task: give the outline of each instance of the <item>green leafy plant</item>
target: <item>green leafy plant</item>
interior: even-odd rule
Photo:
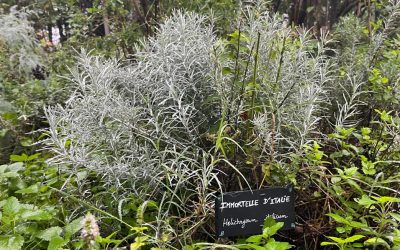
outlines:
[[[394,203],[400,203],[400,198],[383,196],[370,198],[366,194],[359,199],[356,199],[356,204],[365,212],[357,218],[357,221],[354,221],[351,216],[345,218],[335,213],[327,214],[342,226],[335,228],[340,234],[351,235],[345,238],[327,237],[333,241],[329,242],[322,242],[320,246],[335,245],[342,249],[360,248],[372,246],[375,250],[376,247],[382,247],[388,249],[392,249],[391,245],[396,248],[400,246],[397,228],[399,224],[400,214],[391,211]],[[355,242],[363,239],[363,243],[357,243]],[[358,231],[358,234],[353,235],[354,231]]]
[[[271,217],[267,217],[265,221],[263,226],[263,230],[262,234],[258,235],[251,236],[246,239],[246,244],[242,245],[244,246],[238,245],[238,249],[247,249],[262,250],[277,249],[282,250],[289,249],[293,246],[287,242],[283,242],[277,241],[272,237],[278,232],[278,230],[282,228],[284,224],[283,222],[277,222]]]
[[[55,250],[72,242],[72,237],[81,229],[80,218],[60,223],[60,213],[62,209],[58,203],[52,200],[53,192],[47,187],[59,182],[56,168],[46,168],[40,153],[31,155],[22,154],[20,155],[13,155],[9,158],[15,163],[0,166],[0,184],[1,188],[0,197],[0,218],[1,222],[0,231],[0,249],[6,249],[45,248]]]
[[[341,250],[348,249],[352,249],[352,247],[362,247],[364,246],[354,242],[361,239],[365,237],[366,236],[360,235],[354,235],[347,238],[343,239],[335,237],[327,237],[333,241],[331,242],[322,242],[321,245],[322,246],[334,245],[338,247]]]
[[[392,187],[398,178],[398,172],[394,170],[399,154],[398,148],[393,146],[393,141],[399,128],[398,118],[385,111],[377,111],[380,116],[380,120],[373,123],[375,126],[361,128],[359,132],[353,128],[338,128],[338,132],[330,135],[339,145],[339,150],[330,154],[337,174],[331,174],[331,184],[327,187],[333,199],[337,200],[339,205],[335,211],[327,215],[341,225],[335,228],[340,237],[328,237],[331,241],[322,243],[323,246],[330,245],[335,245],[342,249],[362,248],[370,246],[375,249],[378,247],[387,249],[398,246],[397,230],[399,214],[394,209],[395,205],[400,201]]]
[[[226,245],[214,243],[196,243],[192,245],[188,245],[183,248],[185,250],[189,250],[204,249],[208,248],[213,249],[236,249],[234,250],[243,249],[266,250],[276,249],[277,250],[284,250],[292,248],[293,246],[287,242],[278,241],[273,238],[282,227],[283,227],[284,223],[282,222],[277,222],[271,217],[267,217],[264,222],[263,227],[262,234],[256,235],[251,236],[246,239],[240,239],[234,244],[230,245]]]

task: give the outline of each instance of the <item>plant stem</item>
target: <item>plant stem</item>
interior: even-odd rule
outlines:
[[[244,74],[242,79],[242,83],[240,91],[239,100],[237,104],[236,110],[236,114],[240,113],[239,112],[239,109],[240,105],[243,100],[244,94],[245,81],[247,76],[249,66],[251,59],[251,54],[253,53],[254,45],[254,43],[251,48],[250,53],[248,59],[246,63],[246,66]],[[238,126],[238,122],[239,116],[236,116],[235,125],[235,130],[237,130]]]
[[[239,75],[240,71],[239,63],[240,49],[240,43],[241,35],[240,22],[239,25],[238,34],[237,49],[235,61],[235,72],[234,78],[232,82],[231,89],[231,93],[230,100],[228,101],[233,101],[235,87],[235,83]],[[229,122],[230,116],[229,109],[228,110],[227,119]]]
[[[250,111],[251,113],[250,118],[252,119],[254,115],[254,107],[256,91],[256,86],[257,70],[258,58],[260,39],[260,32],[258,32],[257,38],[257,42],[256,47],[254,67],[253,74],[253,87],[252,94],[251,107]]]

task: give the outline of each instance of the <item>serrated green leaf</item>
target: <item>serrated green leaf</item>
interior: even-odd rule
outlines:
[[[327,237],[337,243],[342,244],[346,243],[345,242],[345,240],[337,237]]]
[[[346,176],[350,176],[351,177],[355,175],[357,173],[358,169],[357,167],[352,167],[344,169],[344,172]]]
[[[20,155],[11,155],[10,157],[10,161],[20,162],[24,162],[28,160],[28,155],[27,155],[24,153]]]
[[[340,177],[335,176],[331,177],[331,181],[333,185],[334,184],[337,183],[341,181],[341,177]]]
[[[360,205],[364,207],[370,207],[372,205],[376,204],[376,201],[373,200],[368,197],[370,196],[364,195],[363,195],[361,199],[355,199],[356,202]]]
[[[365,241],[364,240],[364,245],[368,246],[375,245],[380,245],[384,246],[388,249],[390,249],[390,245],[383,239],[378,237],[374,237],[369,239]]]
[[[32,204],[22,204],[21,202],[21,213],[22,211],[24,212],[29,210],[31,211],[35,210],[35,206]]]
[[[39,221],[44,220],[48,220],[52,219],[52,215],[46,211],[42,210],[36,210],[32,211],[24,211],[21,215],[22,218],[28,220]]]
[[[365,237],[364,235],[354,235],[350,237],[349,237],[344,240],[344,243],[352,243],[356,241]]]
[[[277,233],[277,231],[283,227],[284,223],[282,222],[277,222],[271,217],[267,217],[265,221],[264,220],[263,236],[268,237],[272,236]]]
[[[356,248],[363,248],[364,247],[363,243],[353,243],[352,246]]]
[[[364,229],[369,227],[367,226],[369,225],[359,222],[355,221],[351,221],[349,224],[351,227]]]
[[[268,228],[274,226],[277,222],[270,216],[269,216],[264,220],[263,227],[264,228]]]
[[[148,244],[144,242],[150,237],[146,236],[140,236],[142,237],[137,237],[135,238],[135,242],[130,244],[130,250],[138,250],[143,246],[147,245]]]
[[[18,162],[8,165],[8,170],[12,172],[17,172],[24,169],[24,163],[22,162]]]
[[[383,197],[371,197],[374,199],[379,203],[383,204],[384,203],[392,202],[396,203],[400,202],[400,198],[385,196],[381,196]]]
[[[235,247],[238,247],[236,248],[248,250],[250,249],[255,250],[265,250],[265,247],[256,245],[257,244],[247,244],[240,246],[240,245]]]
[[[31,161],[38,158],[41,154],[42,153],[35,153],[37,154],[30,155],[27,159],[27,161]]]
[[[68,239],[73,235],[79,231],[82,227],[81,222],[83,218],[84,217],[79,217],[71,222],[65,226],[65,238]]]
[[[362,188],[359,186],[357,182],[351,179],[347,179],[346,182],[361,193],[363,192]]]
[[[33,142],[32,139],[28,138],[22,138],[24,139],[20,140],[20,144],[25,147],[29,147],[32,146]]]
[[[361,134],[364,135],[369,135],[371,132],[372,131],[371,128],[366,127],[362,127],[364,128],[361,128]]]
[[[19,233],[17,234],[25,235],[29,234],[33,235],[37,235],[41,230],[40,228],[39,230],[39,223],[19,223],[15,228],[15,232]]]
[[[10,178],[15,178],[19,177],[19,174],[15,172],[6,172],[0,175],[2,176],[0,177],[4,178],[8,178],[12,179]]]
[[[375,164],[367,159],[365,156],[361,155],[361,157],[362,171],[367,175],[374,175],[376,172],[375,168]]]
[[[336,214],[330,213],[326,215],[330,216],[332,218],[337,222],[348,225],[350,222],[350,221]]]
[[[28,194],[37,193],[39,192],[39,188],[38,184],[34,184],[26,188],[16,191],[16,193],[24,194]]]
[[[283,250],[290,249],[291,247],[291,245],[287,242],[278,242],[273,239],[271,239],[267,242],[268,243],[264,245],[264,249],[273,250]]]
[[[62,231],[62,228],[57,226],[55,227],[51,227],[41,232],[38,237],[46,241],[50,241],[52,238],[60,235]]]
[[[21,207],[21,205],[17,198],[15,197],[9,197],[6,201],[4,205],[3,206],[3,215],[12,216],[16,214],[20,211]]]
[[[68,243],[68,241],[63,239],[63,238],[59,236],[54,236],[56,237],[52,237],[52,239],[50,241],[47,249],[50,250],[58,250],[62,247]]]
[[[342,233],[346,232],[346,229],[343,227],[337,227],[336,230],[338,233]]]
[[[260,242],[263,238],[262,235],[252,235],[254,236],[250,236],[247,240],[246,238],[246,242],[252,243],[256,243]]]
[[[21,249],[24,243],[24,239],[23,236],[19,235],[14,235],[12,236],[0,236],[0,250],[17,250]]]

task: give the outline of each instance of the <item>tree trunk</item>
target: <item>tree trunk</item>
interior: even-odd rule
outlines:
[[[328,21],[328,27],[331,28],[337,21],[337,15],[338,9],[340,2],[340,0],[329,0],[329,7],[328,14],[329,12]]]
[[[105,36],[109,35],[110,33],[110,29],[109,18],[107,10],[107,0],[103,0],[102,2],[103,12],[103,20],[104,32]]]
[[[159,7],[160,9],[159,2],[160,4],[160,0],[155,0],[154,5],[154,18],[156,23],[158,23],[159,11],[160,11]]]
[[[48,35],[49,42],[52,43],[53,42],[52,29],[52,24],[51,23],[47,25]]]
[[[63,23],[63,19],[62,17],[56,21],[56,24],[59,31],[60,38],[60,42],[62,43],[67,40],[67,39],[63,25],[64,21]]]
[[[132,18],[137,21],[139,22],[140,26],[144,33],[145,31],[146,33],[145,22],[145,17],[143,13],[142,15],[141,9],[139,5],[139,0],[130,0],[130,3],[132,11]]]
[[[151,14],[149,10],[149,6],[148,5],[147,0],[140,0],[141,6],[143,11],[144,21],[146,31],[146,35],[150,35],[151,33],[150,21],[151,19]]]

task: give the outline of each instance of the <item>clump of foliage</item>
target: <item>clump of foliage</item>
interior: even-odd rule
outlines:
[[[241,22],[248,23],[232,34],[230,39],[222,43],[217,65],[219,70],[217,74],[218,93],[223,111],[221,122],[224,128],[220,133],[226,138],[233,139],[241,146],[241,150],[229,140],[224,140],[216,144],[218,149],[224,148],[225,154],[229,159],[233,159],[233,164],[243,166],[241,170],[252,169],[252,173],[247,174],[257,186],[261,186],[267,178],[270,183],[280,184],[289,181],[294,181],[294,168],[289,165],[291,154],[300,154],[303,150],[302,145],[307,144],[318,135],[316,127],[322,117],[324,106],[322,102],[326,95],[328,86],[332,79],[331,72],[332,62],[326,58],[329,40],[324,37],[319,41],[315,40],[309,32],[300,29],[294,31],[287,25],[287,21],[278,15],[273,15],[260,9],[253,10],[249,8]],[[231,134],[224,132],[230,130]]]
[[[216,189],[210,185],[217,180],[214,164],[210,155],[199,147],[200,141],[198,134],[204,133],[204,127],[209,123],[208,110],[213,107],[202,105],[212,89],[209,73],[212,68],[210,50],[215,40],[210,27],[205,27],[203,23],[204,18],[194,14],[184,14],[178,11],[173,17],[165,22],[160,28],[159,34],[144,43],[142,52],[137,55],[137,64],[121,68],[116,61],[102,59],[98,57],[83,55],[76,70],[72,72],[76,86],[75,94],[67,101],[65,107],[60,106],[46,109],[46,113],[49,123],[48,138],[43,141],[49,149],[55,153],[51,162],[64,165],[62,170],[75,175],[83,170],[93,171],[103,176],[108,186],[117,188],[115,195],[120,198],[128,192],[134,192],[144,199],[164,199],[160,205],[162,211],[160,221],[169,217],[169,210],[175,209],[188,214],[187,223],[192,226],[205,219],[205,215],[211,212],[212,195],[209,188]],[[168,224],[160,223],[152,226],[157,230],[164,233],[174,232]],[[189,200],[196,193],[199,203],[193,203]],[[160,188],[169,190],[163,197]],[[199,215],[190,213],[195,207]],[[176,202],[187,205],[176,206]],[[156,190],[152,195],[150,190]]]
[[[27,14],[13,10],[8,14],[0,14],[0,21],[1,26],[0,31],[0,59],[1,63],[0,74],[1,83],[0,84],[0,123],[1,127],[0,146],[1,163],[7,160],[9,155],[16,150],[15,144],[21,141],[21,146],[29,144],[29,139],[19,133],[25,127],[18,119],[19,115],[26,115],[21,118],[26,120],[26,116],[29,112],[23,112],[33,107],[28,107],[30,96],[25,94],[28,92],[28,88],[32,89],[31,94],[41,94],[44,89],[38,81],[32,80],[30,83],[24,84],[26,80],[31,80],[32,70],[41,65],[41,49],[37,41],[34,36],[34,30],[27,18]]]
[[[94,57],[84,54],[81,58],[71,80],[76,84],[75,94],[67,101],[66,107],[48,108],[46,112],[50,126],[49,139],[44,142],[57,153],[53,160],[57,163],[67,163],[75,168],[86,167],[90,161],[90,169],[110,177],[110,184],[117,179],[123,184],[126,179],[139,180],[149,178],[160,171],[160,165],[164,160],[165,152],[183,151],[194,144],[202,124],[207,124],[206,116],[199,106],[207,96],[210,86],[204,85],[211,67],[207,58],[208,50],[213,43],[213,36],[210,29],[201,28],[202,18],[194,14],[187,17],[178,13],[160,28],[160,34],[145,44],[143,51],[137,55],[138,64],[123,68],[115,61]]]
[[[22,11],[18,11],[14,8],[12,8],[9,14],[0,14],[0,40],[4,43],[6,51],[3,52],[9,52],[10,56],[10,67],[14,67],[18,68],[17,72],[21,73],[30,74],[32,70],[42,65],[41,48],[35,36],[35,31],[28,19],[28,13]]]
[[[319,220],[317,226],[327,234],[336,234],[327,238],[331,240],[323,242],[322,246],[335,245],[341,249],[350,249],[371,246],[384,246],[388,248],[399,245],[395,235],[398,224],[396,207],[398,202],[397,181],[399,177],[397,169],[398,148],[393,146],[393,140],[398,134],[395,118],[383,111],[379,122],[374,122],[372,128],[364,127],[358,131],[354,128],[338,128],[336,132],[329,135],[329,139],[324,149],[317,144],[307,150],[307,157],[303,163],[306,167],[300,171],[303,176],[304,190],[309,196],[314,197],[312,202],[318,205],[319,209],[318,213],[327,214],[331,219]],[[318,219],[321,215],[315,214]],[[312,221],[309,217],[306,221]],[[307,192],[304,188],[309,187]]]
[[[197,243],[192,245],[186,246],[182,249],[187,250],[206,249],[207,247],[219,249],[232,249],[236,250],[243,249],[266,250],[271,249],[280,249],[284,250],[294,247],[287,242],[283,242],[277,241],[272,237],[277,235],[278,230],[282,228],[284,224],[283,222],[277,222],[271,217],[267,217],[264,222],[263,227],[262,234],[256,235],[251,236],[246,239],[242,239],[238,240],[235,244],[230,245],[207,243]]]
[[[44,126],[43,115],[43,106],[49,104],[63,101],[64,95],[67,91],[64,90],[64,82],[54,76],[48,74],[46,60],[49,60],[38,39],[29,17],[35,14],[22,10],[18,11],[13,7],[8,14],[0,14],[0,63],[1,61],[0,71],[0,162],[7,162],[9,155],[23,153],[33,153],[31,146],[35,138],[34,134],[27,134]]]
[[[44,162],[43,156],[39,153],[31,155],[12,155],[11,158],[12,163],[0,166],[0,184],[1,188],[0,197],[0,218],[1,222],[0,231],[1,235],[0,240],[0,249],[22,249],[26,248],[39,249],[57,249],[68,244],[73,245],[76,240],[71,237],[80,230],[81,226],[80,224],[81,218],[74,218],[74,214],[67,214],[57,200],[54,192],[51,187],[60,185],[57,169],[53,167],[49,168]]]

